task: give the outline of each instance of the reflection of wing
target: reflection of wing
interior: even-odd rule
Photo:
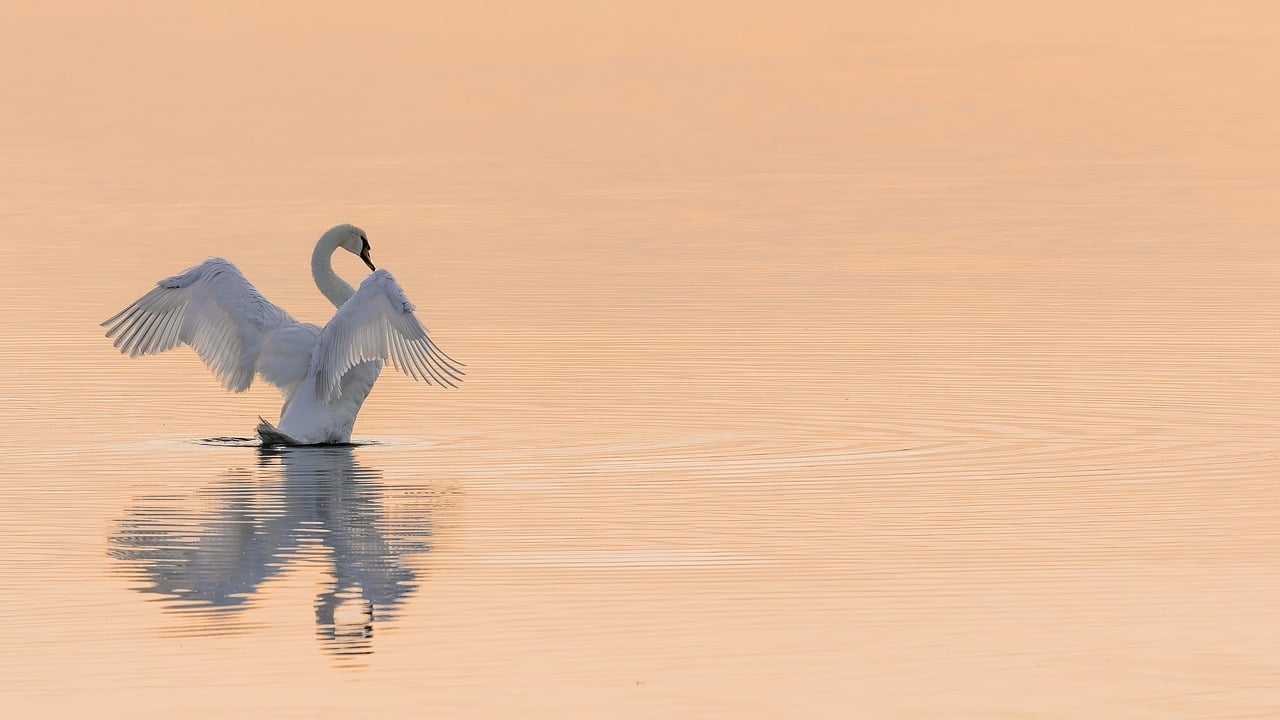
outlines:
[[[317,395],[327,401],[341,395],[341,378],[355,366],[365,362],[390,359],[401,372],[417,380],[454,388],[463,374],[458,365],[435,345],[414,313],[415,307],[389,272],[383,269],[375,271],[365,278],[356,293],[341,306],[323,330],[317,345],[313,362],[316,371]]]
[[[220,505],[217,509],[193,520],[190,513],[171,502],[148,503],[136,509],[120,524],[118,533],[112,539],[111,554],[116,558],[139,564],[151,585],[142,590],[216,607],[233,607],[245,604],[263,581],[281,572],[283,563],[273,561],[292,552],[297,547],[298,537],[289,519],[264,512],[275,502],[260,494],[253,478],[247,472],[237,471],[200,495],[212,495]]]
[[[414,587],[415,573],[400,561],[403,555],[427,552],[430,525],[425,518],[409,519],[392,524],[384,521],[378,473],[354,464],[351,447],[320,447],[316,448],[288,448],[278,452],[290,495],[315,497],[314,518],[326,531],[318,539],[332,550],[334,588],[339,591],[357,587],[363,599],[373,603],[377,619],[389,617],[393,609]],[[345,457],[350,463],[334,462]]]
[[[280,573],[289,562],[300,560],[306,547],[328,546],[329,554],[305,553],[306,558],[322,557],[333,562],[331,587],[320,596],[340,592],[372,605],[375,619],[388,618],[416,585],[416,573],[402,562],[403,556],[428,550],[429,518],[421,511],[393,524],[384,518],[380,472],[357,465],[351,447],[308,447],[261,451],[255,471],[235,470],[191,499],[164,497],[144,500],[120,523],[109,553],[137,569],[148,584],[138,590],[158,594],[208,608],[241,608],[252,604],[252,597],[265,580]],[[201,510],[208,500],[217,506],[212,510]]]

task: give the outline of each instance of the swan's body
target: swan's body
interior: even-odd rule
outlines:
[[[243,392],[257,376],[280,389],[285,398],[278,428],[263,421],[257,431],[265,444],[324,444],[349,442],[354,422],[386,360],[411,377],[442,386],[455,386],[462,374],[455,362],[436,347],[414,314],[415,309],[389,271],[373,269],[366,234],[352,225],[339,225],[319,239],[312,257],[312,274],[318,288],[338,309],[325,327],[300,322],[262,296],[230,261],[214,257],[180,274],[157,282],[157,287],[104,323],[117,348],[133,357],[158,353],[188,343],[229,391]],[[373,271],[355,290],[334,272],[330,257],[340,247],[360,256]]]

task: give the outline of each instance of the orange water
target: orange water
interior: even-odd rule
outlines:
[[[596,3],[556,0],[338,5],[9,4],[0,27],[0,198],[7,250],[0,265],[0,580],[0,707],[12,717],[246,717],[1203,718],[1280,716],[1280,503],[1275,481],[1280,303],[1276,302],[1279,20],[1271,4],[1096,3],[1047,11],[1025,3]],[[322,323],[333,312],[309,281],[307,260],[318,233],[341,221],[367,229],[376,261],[400,279],[442,348],[469,365],[463,388],[445,393],[386,373],[359,418],[356,449],[267,453],[234,441],[280,409],[272,388],[226,395],[189,350],[134,361],[117,355],[96,325],[161,279],[213,254],[231,258],[268,297],[303,319]],[[359,260],[338,258],[339,272],[359,278]]]

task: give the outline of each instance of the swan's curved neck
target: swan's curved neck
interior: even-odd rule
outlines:
[[[335,273],[332,266],[331,257],[339,245],[326,237],[322,237],[315,247],[311,261],[313,278],[318,288],[325,297],[337,307],[341,307],[355,292],[352,286]]]

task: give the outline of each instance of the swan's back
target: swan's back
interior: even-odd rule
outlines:
[[[297,387],[307,376],[315,348],[322,330],[314,324],[293,322],[283,325],[266,337],[256,363],[256,371],[268,382],[281,389],[287,402],[293,395]]]

